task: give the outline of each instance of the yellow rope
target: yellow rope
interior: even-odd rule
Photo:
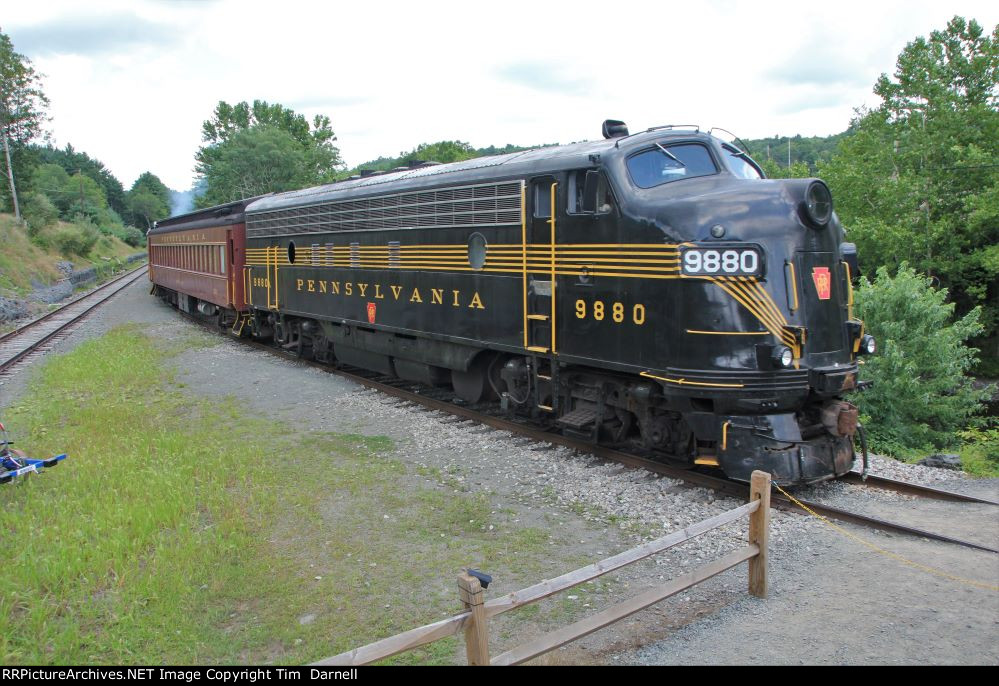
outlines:
[[[879,547],[852,533],[812,510],[774,482],[774,486],[784,495],[805,511],[846,536],[878,553],[885,555],[902,563],[931,574],[969,585],[999,592],[999,586],[989,584],[957,576],[910,560],[897,554]]]

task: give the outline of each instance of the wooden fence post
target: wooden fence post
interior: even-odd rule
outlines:
[[[465,631],[467,661],[468,665],[477,666],[488,666],[490,662],[488,642],[488,633],[487,618],[484,606],[483,590],[478,579],[466,573],[462,573],[457,578],[461,599],[466,609],[471,612]]]
[[[767,565],[770,517],[771,474],[756,469],[751,476],[750,501],[760,500],[760,506],[758,510],[750,515],[749,530],[749,544],[756,544],[759,548],[759,553],[749,560],[749,594],[759,597],[766,598],[768,592],[767,575]]]

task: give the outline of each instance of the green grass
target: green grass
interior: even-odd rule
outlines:
[[[485,494],[456,494],[423,485],[415,470],[393,457],[393,441],[381,436],[306,433],[259,418],[235,400],[195,400],[173,378],[168,359],[182,346],[161,346],[131,327],[122,327],[42,366],[24,397],[3,417],[23,448],[35,456],[69,452],[68,460],[21,485],[0,488],[6,526],[0,545],[6,580],[0,591],[0,663],[299,663],[321,658],[458,612],[455,576],[465,565],[482,567],[497,575],[499,594],[534,582],[544,574],[569,570],[578,562],[550,543],[547,531],[512,524],[512,512],[493,512]],[[449,640],[390,660],[396,663],[450,663],[460,642]]]
[[[981,477],[999,477],[999,421],[992,419],[992,426],[988,428],[972,429],[959,433],[964,442],[960,453],[963,466],[965,471],[974,476]]]
[[[54,249],[45,250],[31,241],[24,226],[16,224],[13,215],[0,213],[0,244],[3,248],[0,252],[0,287],[21,295],[27,294],[33,289],[32,282],[50,285],[64,277],[56,267],[56,263],[68,259]],[[99,270],[106,269],[111,264],[133,254],[144,251],[143,247],[132,247],[115,237],[103,236],[86,257],[76,256],[69,257],[77,270],[95,265]],[[70,229],[74,226],[60,221],[59,226]]]

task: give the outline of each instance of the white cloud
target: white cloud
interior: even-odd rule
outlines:
[[[845,130],[855,106],[876,104],[871,89],[879,73],[893,71],[896,57],[907,41],[943,27],[954,13],[974,18],[987,27],[995,26],[999,11],[985,1],[841,2],[822,9],[792,2],[616,3],[597,2],[413,3],[241,2],[222,0],[212,3],[99,0],[84,5],[71,1],[5,7],[3,29],[45,75],[55,138],[100,159],[127,185],[148,169],[178,190],[190,187],[201,125],[218,102],[262,99],[287,105],[308,116],[329,114],[344,157],[350,165],[440,139],[461,139],[477,146],[566,142],[598,137],[603,118],[623,118],[635,130],[668,122],[723,126],[744,138],[780,134],[825,135]]]

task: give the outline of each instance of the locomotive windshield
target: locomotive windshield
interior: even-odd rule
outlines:
[[[702,145],[694,143],[665,146],[658,145],[652,149],[641,152],[629,158],[627,162],[629,172],[634,183],[641,188],[649,188],[662,184],[683,179],[715,174],[718,170],[708,150]]]
[[[723,148],[727,154],[727,161],[732,172],[738,177],[748,179],[762,179],[763,175],[759,168],[752,161],[747,154],[727,144],[723,144]]]

